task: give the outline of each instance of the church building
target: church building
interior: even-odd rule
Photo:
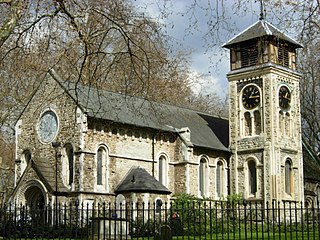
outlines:
[[[229,119],[179,107],[147,101],[141,98],[124,95],[85,85],[72,83],[60,78],[57,72],[50,70],[46,78],[41,82],[22,112],[16,124],[15,188],[10,200],[28,204],[52,204],[60,202],[78,201],[85,204],[89,203],[113,201],[122,202],[137,202],[168,201],[172,196],[185,193],[201,198],[216,200],[225,200],[227,195],[238,194],[247,200],[313,202],[320,193],[320,179],[316,180],[316,174],[304,173],[304,166],[314,169],[320,169],[314,157],[303,146],[301,134],[301,122],[299,88],[300,75],[297,71],[296,50],[303,46],[263,19],[255,23],[222,46],[230,50],[230,71],[227,76],[229,84]]]

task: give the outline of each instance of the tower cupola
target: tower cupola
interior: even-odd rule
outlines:
[[[233,70],[266,64],[270,63],[280,65],[296,71],[296,49],[302,47],[302,45],[266,21],[262,17],[258,21],[233,38],[223,45],[223,47],[230,49],[230,65],[231,71]]]

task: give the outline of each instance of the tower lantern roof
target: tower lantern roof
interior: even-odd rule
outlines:
[[[268,22],[263,19],[261,19],[256,22],[224,44],[222,46],[229,49],[233,47],[233,46],[246,41],[268,36],[280,39],[290,43],[296,48],[302,48],[303,46],[298,42],[277,28]]]

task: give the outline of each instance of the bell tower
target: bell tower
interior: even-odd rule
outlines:
[[[230,162],[230,194],[242,194],[246,200],[283,201],[303,201],[304,197],[301,125],[299,87],[300,74],[296,70],[296,50],[302,47],[299,43],[263,19],[263,14],[260,19],[255,23],[222,46],[230,50],[230,71],[227,76],[229,84],[229,135],[232,154]]]

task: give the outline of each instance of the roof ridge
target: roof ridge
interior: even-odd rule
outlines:
[[[222,47],[229,48],[231,45],[236,44],[261,37],[266,36],[270,36],[279,37],[283,40],[295,45],[297,49],[298,48],[303,47],[302,45],[293,38],[278,28],[267,21],[263,19],[257,21],[235,36],[222,45]]]
[[[138,127],[145,127],[158,131],[173,132],[177,133],[177,129],[188,127],[192,133],[191,136],[191,141],[195,146],[202,147],[224,151],[229,151],[228,146],[223,134],[221,134],[222,129],[227,132],[228,122],[226,118],[208,113],[202,113],[196,110],[154,101],[146,98],[128,95],[112,92],[106,89],[100,88],[93,85],[86,85],[82,83],[76,83],[58,78],[54,78],[75,103],[87,117],[102,119]]]
[[[267,34],[268,35],[272,35],[272,31],[270,29],[268,25],[272,25],[271,26],[273,25],[268,22],[263,20],[261,20],[261,24],[262,24]]]
[[[58,81],[62,81],[64,82],[59,82],[64,85],[65,83],[69,85],[69,83],[72,84],[76,85],[77,87],[81,86],[80,87],[94,89],[98,91],[102,91],[103,92],[102,96],[106,93],[117,95],[121,97],[127,97],[131,98],[138,99],[152,103],[170,107],[192,111],[196,113],[203,114],[216,118],[228,120],[228,118],[221,115],[205,112],[199,111],[185,106],[181,106],[169,103],[161,102],[141,96],[138,96],[127,94],[116,92],[108,89],[97,87],[99,86],[92,85],[88,85],[80,82],[76,83],[72,81],[66,80],[64,80],[60,77],[54,80]],[[59,76],[52,68],[51,70],[55,75]],[[72,89],[64,88],[68,91]],[[81,90],[80,88],[78,89]]]
[[[259,20],[249,26],[239,33],[237,34],[221,46],[223,47],[227,46],[229,42],[231,42],[236,39],[236,38],[240,36],[254,26],[260,22],[262,20]]]

